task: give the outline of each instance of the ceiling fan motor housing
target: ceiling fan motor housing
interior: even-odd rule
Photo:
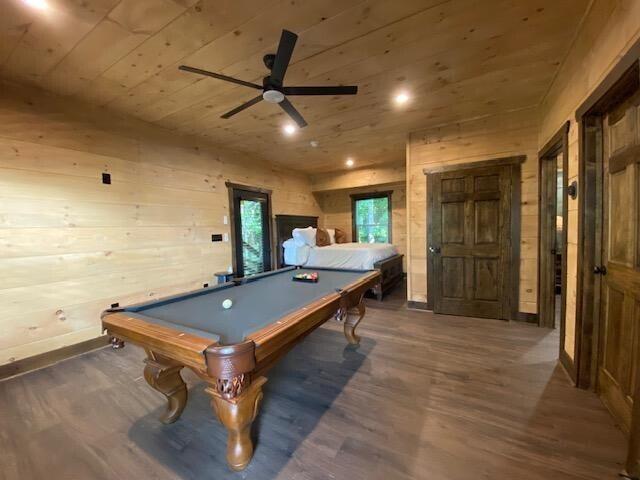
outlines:
[[[267,69],[272,70],[276,55],[274,54],[265,54],[263,58],[263,62]]]

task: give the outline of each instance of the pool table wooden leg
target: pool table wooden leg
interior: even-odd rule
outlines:
[[[347,310],[344,320],[344,333],[350,345],[358,345],[360,341],[360,337],[355,333],[355,329],[364,316],[366,310],[363,298],[361,296],[359,303],[354,307]]]
[[[207,387],[206,391],[212,398],[211,404],[217,416],[228,432],[227,445],[227,462],[232,470],[239,471],[245,469],[253,456],[253,444],[251,438],[251,426],[258,413],[259,407],[263,396],[262,387],[267,380],[265,377],[257,377],[239,396],[232,398],[223,398],[216,387]]]
[[[164,395],[168,401],[168,406],[167,410],[160,418],[161,422],[167,424],[175,422],[180,416],[186,406],[188,395],[187,387],[180,374],[183,365],[177,363],[150,350],[146,350],[148,358],[145,360],[144,377],[148,384],[153,388]]]

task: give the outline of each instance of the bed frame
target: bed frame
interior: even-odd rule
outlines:
[[[276,225],[277,249],[277,264],[278,268],[284,267],[284,250],[283,243],[288,239],[292,237],[292,232],[294,228],[318,227],[318,216],[289,215],[281,214],[275,216]],[[380,272],[382,277],[382,282],[371,291],[379,301],[393,288],[403,281],[403,255],[398,254],[379,261],[374,264],[374,268]]]

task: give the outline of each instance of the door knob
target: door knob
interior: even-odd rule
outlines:
[[[593,274],[598,274],[603,275],[603,276],[607,274],[607,270],[606,266],[595,266],[593,272],[595,273]]]
[[[440,247],[429,246],[429,252],[433,254],[439,254],[441,251]]]

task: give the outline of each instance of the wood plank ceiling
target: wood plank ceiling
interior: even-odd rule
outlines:
[[[549,87],[571,43],[589,0],[108,0],[46,0],[48,8],[40,9],[27,5],[28,0],[3,0],[0,15],[0,76],[121,112],[177,131],[206,137],[217,143],[248,152],[255,152],[273,161],[309,173],[342,169],[346,156],[353,156],[359,165],[402,160],[408,131],[538,105]],[[186,64],[260,83],[266,73],[261,56],[274,51],[283,27],[300,35],[285,82],[289,85],[357,84],[361,89],[356,97],[295,97],[291,99],[310,124],[291,138],[282,135],[281,126],[288,120],[277,106],[263,102],[227,121],[218,116],[252,97],[255,91],[177,70],[177,65]],[[402,89],[410,93],[412,99],[403,109],[393,105],[392,96]],[[319,141],[319,148],[310,147],[310,140]]]

